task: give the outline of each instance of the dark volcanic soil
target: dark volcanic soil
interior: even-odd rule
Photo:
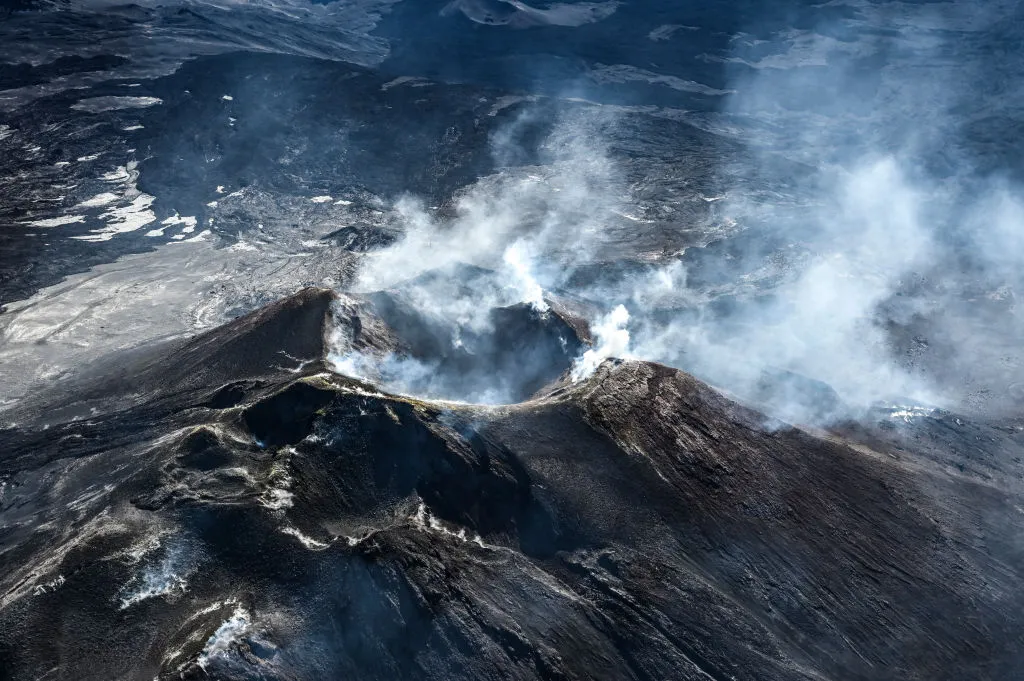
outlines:
[[[329,292],[311,289],[206,334],[117,358],[80,378],[81,390],[41,396],[13,415],[18,424],[3,432],[0,556],[0,677],[88,679],[133,678],[617,679],[1010,679],[1021,665],[1024,545],[1016,502],[1022,474],[1019,435],[940,412],[907,422],[812,433],[766,419],[682,372],[645,362],[607,362],[584,383],[554,382],[531,400],[500,408],[399,398],[325,370],[325,333],[339,318],[368,351],[402,342],[376,320],[361,322]],[[962,470],[934,457],[934,449],[973,451],[983,441],[990,460]]]

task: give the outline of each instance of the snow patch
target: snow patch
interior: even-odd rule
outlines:
[[[211,230],[204,230],[198,234],[190,238],[185,238],[186,235],[183,229],[183,233],[176,234],[171,238],[175,240],[173,243],[194,243],[207,241],[212,234]]]
[[[99,194],[76,205],[74,208],[93,208],[102,207],[114,202],[121,198],[117,195],[109,192],[105,192]]]
[[[603,84],[607,83],[616,84],[634,82],[646,82],[650,84],[663,85],[675,90],[713,96],[720,96],[730,94],[734,91],[716,89],[697,82],[683,79],[676,76],[661,74],[627,65],[605,65],[599,64],[587,74],[595,82]]]
[[[164,103],[160,98],[143,96],[103,96],[84,99],[72,105],[71,109],[93,113],[134,108],[145,108]]]
[[[293,506],[293,502],[294,494],[284,488],[275,488],[267,491],[259,502],[266,507],[273,510],[282,510]]]
[[[481,3],[474,0],[454,0],[442,10],[442,16],[458,10],[471,21],[487,25],[504,25],[518,29],[540,26],[576,27],[601,21],[614,13],[621,3],[615,0],[601,2],[553,3],[542,9],[533,7],[520,0],[507,0],[508,8],[499,13],[494,12],[488,3]]]
[[[100,242],[107,241],[119,234],[135,231],[146,225],[156,221],[156,214],[150,209],[156,197],[142,193],[137,196],[132,202],[125,206],[114,208],[102,214],[100,218],[106,220],[107,224],[104,228],[93,230],[88,234],[70,237],[74,239],[93,242]]]
[[[916,406],[897,406],[892,408],[888,416],[892,419],[897,420],[901,420],[907,423],[911,423],[917,418],[930,416],[935,410],[931,408]]]
[[[420,83],[427,84],[422,78],[411,76],[400,76],[386,83],[381,86],[381,91],[386,91],[392,88],[403,84],[410,83],[415,84]]]
[[[101,175],[101,179],[107,182],[125,182],[131,180],[134,163],[129,163],[128,166],[119,166],[113,170]]]
[[[209,638],[198,659],[198,665],[205,670],[207,666],[213,659],[227,655],[233,645],[242,639],[251,629],[251,615],[243,607],[237,607],[231,617],[224,621],[211,637]]]
[[[254,251],[252,252],[259,251],[258,247],[244,241],[239,241],[226,249],[226,250],[231,252]]]
[[[33,590],[33,595],[40,595],[54,591],[65,584],[67,580],[61,573],[56,578],[48,582],[34,585]]]
[[[534,95],[529,96],[515,95],[506,95],[496,99],[487,115],[492,117],[497,115],[501,111],[520,102],[536,102],[539,98]]]
[[[182,229],[182,233],[173,238],[179,239],[184,238],[182,234],[194,232],[197,222],[197,218],[190,216],[181,217],[177,212],[174,215],[164,219],[161,223],[162,227],[148,231],[144,236],[151,237],[160,237],[164,236],[164,231],[169,227],[181,224],[186,226]]]
[[[675,24],[665,24],[653,29],[648,35],[648,39],[655,42],[668,40],[677,32],[681,30],[690,31],[695,31],[700,30],[699,27]]]
[[[23,223],[30,226],[42,228],[51,228],[84,222],[86,218],[84,215],[72,215],[70,216],[62,216]]]
[[[185,592],[187,588],[186,578],[193,568],[193,564],[183,547],[170,547],[160,561],[146,568],[140,575],[122,588],[120,599],[120,609],[124,610],[144,600],[159,596],[165,596]]]
[[[304,534],[296,528],[291,526],[287,526],[280,529],[283,533],[294,537],[300,541],[306,549],[315,550],[326,548],[330,545],[327,543],[321,542],[311,538]]]
[[[457,531],[451,530],[433,516],[422,501],[411,519],[413,524],[418,530],[435,532],[465,542],[472,543],[482,548],[493,550],[500,550],[505,547],[492,545],[485,543],[480,535],[467,533],[466,528],[461,528]],[[353,545],[359,541],[353,543],[350,538],[349,544]]]

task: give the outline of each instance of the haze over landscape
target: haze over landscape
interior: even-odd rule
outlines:
[[[437,679],[1015,679],[1023,663],[1024,310],[1024,174],[1022,159],[1024,6],[1017,2],[657,2],[193,0],[19,0],[0,7],[0,678]]]

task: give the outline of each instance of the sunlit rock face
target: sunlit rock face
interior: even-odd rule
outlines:
[[[505,0],[208,3],[25,2],[0,8],[0,679],[428,679],[1012,679],[1020,670],[1022,385],[1021,260],[1020,9],[1011,4],[562,2]]]

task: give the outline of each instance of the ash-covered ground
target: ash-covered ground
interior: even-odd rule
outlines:
[[[677,8],[654,2],[188,2],[119,4],[75,0],[10,4],[0,11],[0,625],[0,678],[374,678],[1013,679],[1022,662],[1022,451],[1024,211],[1020,169],[1022,7],[1015,3],[703,3]]]

